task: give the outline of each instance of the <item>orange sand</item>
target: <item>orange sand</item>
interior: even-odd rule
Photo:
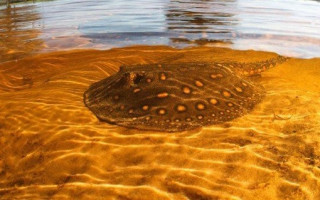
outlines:
[[[320,59],[305,60],[299,59],[291,59],[285,63],[266,72],[258,80],[265,88],[267,93],[265,99],[251,113],[231,122],[182,133],[163,133],[131,130],[101,122],[84,106],[82,96],[89,85],[116,72],[120,65],[163,62],[192,62],[229,61],[253,62],[275,57],[274,53],[250,51],[237,51],[220,48],[193,48],[178,50],[163,46],[154,47],[140,46],[105,51],[89,50],[58,52],[34,56],[0,65],[0,199],[125,199],[142,200],[171,199],[184,200],[221,199],[240,200],[253,199],[257,200],[274,199],[320,199],[320,67]]]

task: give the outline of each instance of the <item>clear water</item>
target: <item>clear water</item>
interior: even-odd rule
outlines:
[[[117,0],[101,1],[58,0],[42,2],[14,4],[10,8],[0,7],[0,200],[23,199],[63,199],[170,200],[201,200],[205,199],[234,200],[320,200],[320,58],[300,59],[311,57],[319,57],[320,43],[319,33],[320,3],[316,1],[281,0],[195,1],[140,0],[132,1]],[[100,121],[84,104],[83,95],[90,85],[116,73],[121,65],[129,65],[168,62],[178,63],[247,62],[258,62],[277,57],[273,52],[301,58],[292,58],[252,78],[252,84],[263,87],[266,95],[251,111],[232,121],[189,131],[170,133],[128,129]],[[179,91],[174,93],[170,88],[182,88],[181,82],[173,80],[168,73],[168,82],[163,80],[155,86],[155,92],[162,85],[170,94],[179,95]],[[199,111],[187,113],[195,120],[208,120],[212,115],[196,118]],[[205,100],[213,94],[202,92],[202,96],[192,93],[192,98]],[[217,95],[233,88],[227,83],[224,88],[214,88]],[[227,108],[216,114],[227,117],[233,114],[233,110]],[[146,102],[153,113],[157,106],[154,101]],[[175,114],[175,109],[168,109],[169,118]],[[241,99],[230,95],[241,103],[252,99]],[[233,49],[251,49],[271,51],[267,52]],[[198,73],[200,79],[210,74]],[[145,86],[141,85],[141,92],[146,92]],[[144,46],[126,47],[143,43]],[[160,123],[171,123],[163,118]],[[218,86],[222,85],[219,79],[215,80]],[[195,86],[191,79],[189,84]]]
[[[60,0],[32,3],[13,4],[9,10],[4,6],[0,7],[0,52],[3,60],[13,59],[25,54],[74,48],[90,48],[107,49],[113,47],[118,47],[141,44],[154,45],[169,45],[175,47],[181,47],[201,45],[230,47],[236,49],[250,49],[271,51],[286,55],[307,58],[319,56],[320,48],[320,5],[319,1],[284,0],[280,1],[276,0],[229,0],[199,1],[191,0],[187,1],[177,0],[137,0],[133,1],[121,0],[96,1],[76,0]]]

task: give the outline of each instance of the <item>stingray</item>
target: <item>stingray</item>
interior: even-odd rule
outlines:
[[[217,63],[192,63],[170,64],[153,64],[129,66],[121,66],[119,71],[115,74],[91,85],[88,90],[84,93],[84,104],[102,121],[126,127],[147,130],[172,132],[189,130],[210,125],[223,123],[234,119],[244,115],[253,109],[255,105],[261,101],[265,94],[263,87],[251,79],[250,76],[257,75],[271,67],[283,62],[288,58],[280,56],[262,62],[248,63],[225,62]]]

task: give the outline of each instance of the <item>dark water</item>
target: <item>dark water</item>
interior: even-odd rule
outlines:
[[[12,4],[10,8],[0,7],[0,45],[1,61],[15,59],[25,55],[46,51],[75,48],[90,48],[107,49],[113,47],[141,44],[156,45],[170,45],[176,47],[180,47],[200,45],[231,47],[237,49],[251,49],[271,51],[290,56],[305,57],[318,57],[320,50],[320,4],[316,1],[284,0],[285,1],[213,0],[202,1],[192,0],[138,0],[132,1],[122,0],[96,1],[74,0],[59,0],[53,1]]]

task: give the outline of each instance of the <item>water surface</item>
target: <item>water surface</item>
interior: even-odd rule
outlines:
[[[175,47],[182,47],[199,45],[220,46],[229,47],[237,49],[251,49],[273,51],[283,55],[309,58],[319,56],[320,48],[320,3],[316,1],[288,0],[281,1],[273,0],[269,1],[229,0],[194,1],[172,0],[137,0],[133,1],[121,0],[97,1],[73,0],[59,0],[42,2],[14,4],[8,9],[4,6],[0,7],[0,25],[1,43],[0,48],[2,61],[18,58],[26,54],[74,48],[90,48],[105,49],[139,44],[156,45],[169,45]]]

